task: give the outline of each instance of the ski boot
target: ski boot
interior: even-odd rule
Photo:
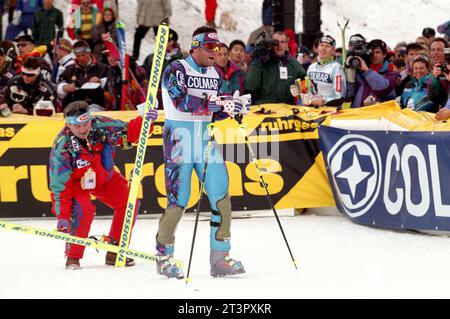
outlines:
[[[156,263],[157,269],[157,274],[165,276],[168,278],[175,278],[180,279],[184,278],[184,274],[182,269],[182,265],[178,264],[173,258],[174,246],[173,244],[167,245],[161,244],[158,240],[156,245],[157,255]]]
[[[105,265],[111,266],[115,266],[117,257],[117,253],[111,252],[108,251],[105,258]],[[120,244],[110,236],[105,236],[103,239],[104,242],[112,245],[117,246]],[[125,267],[130,267],[135,266],[135,261],[131,258],[126,258],[125,265]]]
[[[240,261],[235,260],[230,257],[228,251],[218,251],[211,248],[210,261],[211,268],[210,269],[210,273],[212,277],[222,277],[236,275],[245,273],[244,267]]]
[[[157,273],[160,275],[166,276],[168,278],[173,278],[182,279],[184,278],[184,274],[182,269],[180,265],[173,259],[173,255],[167,255],[159,254],[158,252],[156,261],[157,269]]]
[[[65,266],[66,270],[81,270],[80,261],[81,260],[77,258],[73,258],[67,257]]]

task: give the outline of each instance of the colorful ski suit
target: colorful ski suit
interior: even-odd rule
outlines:
[[[59,219],[71,220],[69,230],[70,234],[84,238],[88,237],[90,228],[95,214],[95,207],[91,201],[91,195],[95,196],[101,202],[115,210],[109,236],[116,241],[119,241],[124,219],[129,190],[127,180],[114,169],[114,158],[117,145],[127,145],[127,143],[133,143],[138,140],[142,123],[142,118],[138,117],[128,123],[101,116],[95,116],[92,120],[92,128],[86,143],[81,141],[73,135],[68,127],[64,127],[55,140],[50,156],[50,184],[52,204],[52,212]],[[69,258],[83,258],[84,246],[67,244],[66,253]],[[94,170],[96,181],[94,189],[82,189],[82,179],[89,170]]]

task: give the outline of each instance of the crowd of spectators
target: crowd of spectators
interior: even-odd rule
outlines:
[[[262,26],[250,33],[247,42],[239,38],[229,43],[221,43],[216,53],[215,67],[223,79],[229,95],[239,90],[240,94],[251,93],[253,104],[279,103],[315,106],[323,105],[361,107],[396,99],[403,108],[437,113],[436,119],[442,120],[450,117],[449,91],[450,87],[450,49],[448,41],[450,34],[450,21],[438,26],[436,30],[427,26],[413,43],[400,42],[392,49],[381,39],[366,39],[362,34],[353,34],[344,48],[337,48],[333,35],[326,35],[317,40],[310,50],[297,41],[293,30],[273,31],[270,1],[263,1]],[[62,112],[67,105],[76,100],[86,100],[94,110],[122,110],[126,98],[127,110],[144,101],[153,58],[153,54],[148,51],[142,65],[137,64],[141,51],[141,41],[151,28],[156,36],[158,22],[164,17],[172,14],[171,0],[138,0],[137,24],[129,66],[128,94],[123,91],[123,62],[111,48],[120,48],[117,24],[119,13],[118,0],[73,0],[70,17],[64,17],[62,12],[54,6],[53,0],[18,1],[0,1],[3,12],[9,15],[4,40],[0,44],[0,110],[3,115],[11,113],[36,114],[34,107],[45,101],[57,112]],[[164,66],[189,54],[179,45],[177,32],[171,28]],[[216,1],[205,1],[205,24],[214,26]],[[343,52],[347,52],[347,60],[342,60]]]

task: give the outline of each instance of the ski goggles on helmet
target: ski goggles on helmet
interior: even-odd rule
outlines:
[[[215,52],[219,51],[220,46],[218,45],[220,44],[217,33],[213,32],[208,32],[210,33],[202,33],[197,35],[193,37],[191,45],[191,49],[198,48],[204,49],[205,50],[209,52]]]
[[[87,112],[77,116],[66,116],[66,122],[67,124],[76,125],[84,124],[91,120],[91,115],[89,111]]]

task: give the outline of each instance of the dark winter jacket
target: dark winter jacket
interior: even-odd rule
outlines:
[[[449,82],[445,79],[441,79],[433,77],[429,80],[428,87],[428,96],[433,103],[439,107],[445,105],[447,100],[450,87]]]
[[[374,97],[376,102],[383,102],[396,99],[395,88],[400,84],[400,75],[396,72],[392,71],[391,67],[387,61],[385,61],[381,69],[377,72],[371,69],[365,72],[357,72],[356,77],[356,83],[348,83],[347,90],[347,98],[353,98],[353,101],[351,105],[352,108],[365,106],[364,101],[370,96]]]
[[[58,27],[58,38],[62,37],[64,31],[63,27],[64,21],[62,12],[58,9],[53,7],[49,10],[45,10],[44,7],[35,13],[32,33],[37,45],[46,45],[51,50],[51,43],[55,38],[55,28]]]
[[[33,114],[33,110],[36,103],[41,99],[51,101],[55,106],[56,102],[55,93],[55,88],[52,83],[42,79],[40,75],[33,84],[25,84],[21,75],[17,75],[9,80],[6,87],[0,92],[0,104],[6,103],[11,110],[14,104],[19,104],[26,109],[30,115]]]
[[[15,76],[16,74],[15,70],[12,63],[8,58],[4,63],[2,67],[0,67],[0,91],[4,89],[6,86],[9,80]]]
[[[61,76],[61,81],[58,86],[58,94],[62,101],[63,108],[73,101],[78,99],[83,90],[79,92],[75,91],[75,93],[65,94],[63,87],[68,84],[73,84],[79,89],[93,77],[97,77],[103,80],[103,82],[107,84],[111,77],[110,67],[102,63],[97,63],[95,57],[92,55],[92,62],[87,66],[81,66],[75,60],[75,64],[69,65]],[[83,99],[90,104],[94,103],[104,107],[104,95],[106,87],[107,86],[96,89],[83,92],[87,94]]]
[[[290,86],[294,83],[296,79],[304,79],[306,72],[297,60],[289,56],[287,51],[283,58],[273,57],[266,63],[262,63],[260,59],[255,59],[251,64],[245,76],[245,89],[252,94],[252,100],[255,104],[284,103],[294,105],[294,98],[290,92]],[[287,80],[280,79],[280,66],[287,67],[288,72],[288,76]]]
[[[116,25],[115,21],[110,23],[102,23],[95,25],[91,31],[91,40],[93,44],[93,53],[96,57],[97,61],[103,62],[102,61],[103,56],[102,51],[106,50],[105,46],[102,39],[101,35],[106,33],[110,34],[113,41],[116,46],[118,45],[118,38]]]

